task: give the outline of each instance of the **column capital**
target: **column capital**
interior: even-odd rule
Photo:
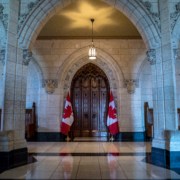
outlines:
[[[139,80],[135,79],[126,79],[125,81],[124,79],[124,83],[126,87],[129,94],[134,94],[135,90],[135,88],[139,87]]]
[[[42,88],[45,88],[46,92],[46,93],[51,94],[55,91],[53,90],[58,87],[58,80],[56,79],[43,79],[42,82]]]
[[[148,58],[148,62],[149,61],[151,65],[155,65],[156,63],[156,50],[154,49],[150,49],[150,50],[146,52]]]
[[[32,57],[32,52],[27,49],[24,49],[23,52],[23,65],[24,65],[28,66],[30,61]]]

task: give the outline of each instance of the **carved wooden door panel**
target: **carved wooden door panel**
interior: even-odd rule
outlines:
[[[99,83],[98,79],[94,78],[92,78],[91,81],[91,136],[99,136],[99,102],[100,104],[99,99],[100,101],[99,96]]]
[[[72,95],[73,99],[73,103],[72,104],[73,108],[74,118],[76,121],[74,121],[73,126],[73,136],[77,136],[77,137],[81,136],[81,121],[82,123],[81,114],[81,110],[82,108],[81,103],[82,105],[81,100],[81,92],[82,94],[81,87],[81,80],[79,79],[77,79],[74,85],[74,90]]]
[[[83,83],[82,92],[82,115],[81,136],[90,136],[90,122],[91,114],[90,109],[91,109],[90,105],[91,107],[90,100],[90,80],[88,76],[87,78],[83,78],[82,83]]]
[[[89,64],[84,67],[83,67],[78,71],[73,79],[71,89],[71,93],[72,103],[74,115],[74,122],[72,128],[71,127],[72,134],[74,137],[78,137],[101,136],[107,136],[108,129],[107,126],[107,114],[108,110],[109,92],[109,86],[106,75],[96,66],[92,64]]]

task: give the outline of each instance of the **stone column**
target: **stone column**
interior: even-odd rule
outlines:
[[[27,162],[27,150],[25,136],[25,118],[26,98],[27,74],[26,76],[27,70],[27,66],[31,57],[31,53],[27,50],[23,50],[18,46],[17,35],[18,24],[19,10],[19,0],[9,0],[8,28],[7,33],[7,39],[5,53],[4,81],[4,98],[2,116],[3,123],[2,132],[0,132],[0,162],[5,161],[1,164],[5,164],[8,166],[3,166],[3,168],[8,169],[9,167]],[[12,160],[9,159],[11,155]],[[0,170],[2,168],[0,164]]]
[[[153,92],[153,98],[154,120],[154,138],[152,144],[152,155],[153,159],[167,165],[171,167],[175,167],[180,165],[180,160],[178,163],[176,159],[180,158],[180,155],[176,156],[178,154],[174,152],[180,151],[180,142],[177,135],[178,133],[177,109],[176,98],[176,87],[175,70],[175,66],[173,52],[171,36],[170,8],[170,4],[169,0],[159,0],[159,5],[161,25],[161,48],[151,50],[147,53],[152,65]]]

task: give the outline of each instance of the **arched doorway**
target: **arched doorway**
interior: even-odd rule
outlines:
[[[107,76],[105,74],[100,68],[95,65],[91,63],[88,64],[84,66],[75,74],[71,84],[71,96],[74,115],[74,121],[73,125],[71,129],[72,135],[74,137],[82,137],[103,136],[107,136],[108,129],[107,126],[107,117],[109,97],[110,92],[110,88]]]

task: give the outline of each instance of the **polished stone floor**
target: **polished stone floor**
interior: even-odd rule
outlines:
[[[0,179],[52,179],[56,180],[61,179],[180,179],[180,175],[177,171],[171,170],[165,167],[154,165],[150,162],[146,161],[151,154],[151,142],[82,142],[28,142],[29,164],[16,168],[6,171],[0,174]]]

